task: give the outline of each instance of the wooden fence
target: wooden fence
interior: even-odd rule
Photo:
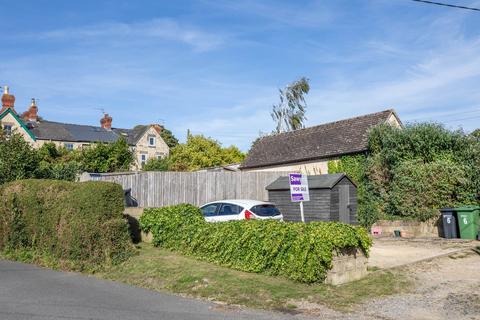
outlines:
[[[125,189],[131,188],[131,194],[140,207],[158,207],[183,203],[188,203],[199,206],[210,201],[229,199],[243,199],[268,200],[268,194],[265,187],[279,177],[288,173],[283,172],[162,172],[127,172],[125,173],[95,174],[83,174],[81,180],[93,180],[110,181],[120,184]]]

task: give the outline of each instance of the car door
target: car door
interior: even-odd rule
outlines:
[[[222,203],[217,213],[217,221],[221,222],[222,221],[240,220],[244,218],[240,216],[240,214],[243,210],[243,208],[242,207],[235,204],[227,203]]]
[[[215,222],[217,218],[217,211],[221,204],[217,203],[212,203],[214,204],[208,204],[200,208],[204,217],[207,222]]]

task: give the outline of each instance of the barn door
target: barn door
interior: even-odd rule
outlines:
[[[349,197],[349,185],[339,185],[339,218],[340,222],[346,223],[350,223],[350,218]]]

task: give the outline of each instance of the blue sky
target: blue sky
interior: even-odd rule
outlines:
[[[9,85],[17,98],[16,109],[22,111],[27,108],[31,97],[39,98],[40,115],[49,120],[85,124],[98,125],[102,108],[112,116],[114,127],[132,127],[137,124],[162,123],[183,141],[187,130],[213,137],[226,145],[235,144],[245,151],[260,132],[269,132],[275,127],[270,115],[272,105],[278,101],[278,89],[302,76],[310,79],[311,91],[307,98],[307,126],[394,107],[404,122],[438,121],[453,129],[461,127],[468,131],[480,126],[480,13],[421,4],[408,0],[231,1],[213,0],[183,1],[56,1],[52,0],[20,1],[0,0],[0,27],[2,48],[0,52],[0,85]],[[480,1],[447,0],[451,3],[480,7]]]

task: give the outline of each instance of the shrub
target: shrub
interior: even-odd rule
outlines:
[[[140,220],[140,225],[143,231],[153,233],[153,244],[225,266],[244,271],[284,276],[294,280],[310,283],[323,281],[331,265],[334,252],[338,252],[351,248],[359,248],[367,254],[371,245],[371,240],[364,228],[333,222],[316,222],[307,224],[275,221],[271,220],[234,221],[219,223],[206,223],[199,209],[191,205],[184,204],[175,206],[145,210]]]
[[[122,261],[132,253],[127,223],[123,218],[123,192],[120,186],[112,183],[98,182],[75,183],[65,181],[43,180],[22,180],[8,183],[0,187],[0,195],[3,200],[0,204],[0,250],[10,252],[17,250],[27,250],[39,255],[44,255],[53,257],[59,261],[71,262],[75,269],[96,268],[108,263],[115,264]]]
[[[450,131],[438,124],[422,123],[409,125],[402,129],[383,124],[372,129],[369,136],[369,150],[366,155],[346,156],[337,161],[329,161],[329,173],[346,172],[357,185],[358,205],[358,220],[364,226],[369,227],[380,218],[386,219],[427,220],[439,214],[438,208],[455,206],[462,204],[479,204],[480,192],[480,142],[474,135],[466,135],[460,131]]]
[[[145,171],[168,171],[170,166],[170,163],[169,158],[161,158],[157,159],[151,158],[153,159],[149,159],[143,167],[142,170]]]
[[[450,161],[439,160],[427,163],[416,161],[407,161],[396,167],[393,173],[393,177],[390,188],[390,193],[389,204],[387,208],[387,213],[397,216],[402,216],[419,220],[424,221],[438,216],[438,209],[443,207],[469,203],[475,200],[463,193],[467,181],[463,166],[454,163]]]
[[[38,157],[35,150],[18,134],[14,134],[7,138],[0,133],[0,184],[11,181],[21,179],[26,179],[35,177],[35,173],[38,167],[39,158]]]
[[[124,138],[120,138],[115,143],[97,143],[82,150],[78,156],[82,167],[82,170],[90,172],[98,172],[102,173],[107,172],[124,171],[128,171],[135,160],[132,152],[128,144]]]

